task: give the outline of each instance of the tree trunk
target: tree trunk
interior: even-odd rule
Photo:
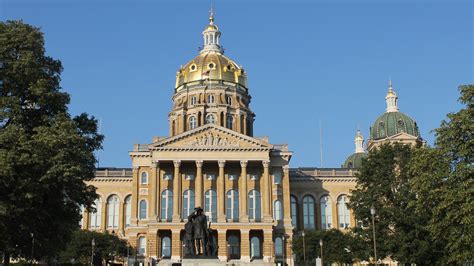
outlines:
[[[4,255],[3,265],[5,266],[9,266],[10,264],[10,255],[7,251]]]

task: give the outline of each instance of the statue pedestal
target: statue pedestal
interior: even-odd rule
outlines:
[[[184,266],[206,266],[219,265],[220,263],[219,259],[217,258],[185,258],[184,260],[183,258],[181,265]]]

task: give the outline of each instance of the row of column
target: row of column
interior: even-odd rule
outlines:
[[[269,262],[275,257],[273,240],[274,236],[274,232],[271,230],[263,230],[263,235],[261,235],[261,248],[263,260]],[[250,229],[240,229],[240,261],[245,262],[250,262],[251,256],[250,233]],[[182,256],[181,229],[171,230],[171,259],[178,261]],[[225,261],[229,259],[228,256],[229,249],[227,240],[228,240],[227,230],[218,230],[217,233],[218,257],[221,261]],[[151,257],[158,257],[160,253],[159,237],[156,232],[148,232],[146,236],[147,240],[147,254]],[[291,259],[291,244],[292,238],[287,236],[287,237],[283,243],[283,249],[288,263]]]
[[[270,161],[262,161],[263,169],[263,182],[261,190],[262,198],[263,221],[271,221],[272,217],[271,212],[271,203],[272,183],[270,179],[270,170],[269,172]],[[173,180],[173,202],[175,207],[173,209],[173,222],[181,222],[182,180],[180,168],[181,164],[181,160],[176,160],[172,162],[174,167]],[[225,222],[225,202],[226,198],[225,187],[225,160],[218,160],[217,195],[217,216],[218,222]],[[151,181],[150,217],[157,217],[158,214],[157,207],[159,207],[160,197],[156,197],[160,191],[160,186],[159,177],[160,169],[159,162],[152,162]],[[239,185],[239,191],[244,192],[239,198],[240,214],[240,221],[244,221],[248,218],[247,209],[247,171],[248,161],[240,160],[241,170],[241,178],[238,179]],[[195,206],[203,206],[203,171],[202,173],[203,161],[196,161],[195,197]],[[137,221],[138,214],[139,186],[139,173],[138,168],[134,168],[134,180],[132,186],[133,191],[132,204],[132,220]],[[283,195],[288,197],[285,201],[284,207],[289,209],[289,178],[287,171],[284,171],[283,185],[288,192]],[[285,214],[285,219],[288,213],[290,222],[291,217],[288,211]]]

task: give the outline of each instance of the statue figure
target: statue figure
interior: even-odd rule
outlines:
[[[188,222],[185,225],[185,234],[184,236],[185,246],[187,250],[186,254],[194,257],[195,255],[194,235],[194,228],[192,219],[192,215],[191,214],[188,218]]]
[[[206,249],[207,239],[207,217],[203,214],[203,210],[201,207],[197,207],[196,209],[195,207],[195,212],[193,220],[194,239],[196,246],[196,250],[198,255],[207,255]]]

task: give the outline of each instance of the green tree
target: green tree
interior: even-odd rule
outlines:
[[[82,205],[89,209],[97,195],[93,186],[88,186],[83,182],[93,178],[95,161],[94,151],[100,148],[103,137],[97,133],[97,121],[83,113],[75,118],[68,114],[69,95],[60,89],[61,62],[45,55],[43,36],[39,29],[18,21],[0,22],[0,204],[0,253],[4,254],[5,265],[8,265],[10,257],[40,260],[52,256],[65,244],[81,218],[79,211]]]
[[[413,205],[418,214],[429,217],[427,228],[436,242],[441,246],[444,264],[459,264],[474,259],[474,141],[473,137],[474,133],[474,85],[459,86],[461,95],[459,101],[466,106],[458,112],[447,114],[448,120],[442,121],[440,128],[435,130],[436,135],[435,146],[417,151],[411,167],[415,177],[412,181],[412,186],[418,197]]]
[[[65,249],[59,254],[59,261],[62,263],[68,263],[72,262],[84,264],[90,264],[92,252],[92,241],[94,238],[94,264],[102,264],[102,261],[106,263],[110,262],[123,260],[128,255],[133,256],[133,248],[129,247],[126,241],[121,239],[113,234],[82,230],[76,230],[73,234],[71,239],[67,244]]]
[[[410,182],[414,178],[413,173],[410,169],[410,164],[415,148],[397,143],[395,144],[385,144],[377,149],[370,152],[368,156],[363,162],[359,172],[356,188],[352,193],[349,207],[354,210],[355,217],[363,226],[356,231],[360,237],[364,239],[371,256],[373,257],[372,217],[370,211],[372,205],[376,209],[375,224],[377,251],[377,259],[389,257],[401,263],[415,263],[419,265],[434,264],[439,260],[439,249],[434,242],[426,228],[430,216],[415,211],[415,207],[411,203],[415,201],[417,196],[413,191]]]
[[[322,247],[324,263],[336,263],[340,264],[345,263],[352,263],[357,261],[361,251],[360,239],[349,231],[350,232],[345,232],[335,229],[328,230],[319,230],[305,231],[304,241],[301,235],[296,236],[293,241],[293,251],[299,264],[300,265],[304,265],[304,257],[306,257],[306,265],[313,265],[316,258],[321,257],[321,249],[320,242],[322,239]],[[303,241],[305,245],[303,250]]]

